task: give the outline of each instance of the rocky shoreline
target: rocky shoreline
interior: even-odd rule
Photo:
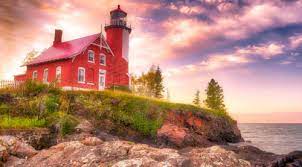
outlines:
[[[302,166],[302,152],[293,152],[287,155],[277,155],[265,152],[251,146],[242,146],[218,145],[211,143],[203,147],[197,146],[185,146],[183,142],[179,142],[179,134],[164,140],[167,141],[174,141],[175,145],[161,143],[160,145],[148,144],[144,144],[126,140],[103,131],[98,131],[88,120],[83,120],[76,128],[75,132],[63,138],[56,138],[56,144],[48,148],[44,144],[52,133],[47,134],[45,130],[34,130],[35,135],[30,138],[26,138],[21,136],[28,136],[31,132],[16,133],[9,132],[10,135],[4,135],[0,136],[0,166],[32,167],[33,166],[102,166],[126,167],[141,166],[147,167],[150,166],[158,167],[163,166],[181,166],[185,167],[210,166],[216,167],[227,166],[233,167],[264,166],[276,167],[287,166]],[[39,144],[43,144],[45,148],[40,150]],[[171,133],[164,133],[162,129],[160,134],[170,135]],[[196,125],[200,123],[195,121]],[[184,145],[176,145],[181,143]]]

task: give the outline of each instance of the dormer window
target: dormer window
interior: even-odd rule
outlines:
[[[94,63],[95,62],[94,59],[95,61],[94,51],[90,50],[88,52],[88,62]]]
[[[106,63],[106,58],[105,54],[100,54],[100,65],[104,65],[105,67]]]

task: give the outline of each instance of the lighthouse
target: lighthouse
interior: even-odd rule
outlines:
[[[129,36],[131,32],[131,28],[127,23],[127,13],[119,6],[110,12],[110,23],[105,26],[106,38],[104,38],[102,31],[97,33],[67,41],[62,41],[63,34],[63,30],[54,30],[54,41],[52,45],[31,61],[26,62],[26,73],[14,76],[16,81],[20,81],[33,80],[46,83],[50,83],[55,82],[60,87],[67,90],[97,90],[101,91],[107,89],[119,87],[129,87],[129,76],[128,67],[129,61],[128,57],[129,47]]]
[[[129,81],[128,66],[129,43],[129,36],[132,30],[130,26],[128,25],[127,20],[127,13],[123,10],[122,10],[120,5],[118,5],[118,7],[110,12],[110,24],[105,26],[106,36],[107,41],[109,45],[114,53],[113,68],[114,70],[112,71],[113,75],[113,84],[118,82],[120,86],[127,85],[129,85]]]
[[[120,5],[118,5],[117,9],[111,11],[110,14],[110,24],[105,26],[107,41],[111,47],[114,52],[116,56],[122,57],[126,60],[128,61],[129,41],[129,36],[131,32],[131,29],[129,25],[128,27],[127,20],[127,13],[121,9]]]

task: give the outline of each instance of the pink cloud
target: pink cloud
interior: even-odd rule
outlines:
[[[302,34],[298,34],[298,35],[293,36],[289,38],[291,47],[295,49],[296,48],[302,45]]]
[[[191,51],[195,48],[201,49],[210,47],[208,45],[219,45],[217,38],[224,38],[230,40],[239,40],[248,38],[257,33],[269,28],[295,23],[302,23],[302,15],[300,11],[302,10],[302,3],[298,1],[287,5],[280,5],[267,1],[269,2],[255,3],[247,7],[243,8],[243,11],[235,13],[227,13],[223,15],[209,15],[214,22],[215,23],[208,23],[204,21],[193,18],[176,18],[172,17],[164,22],[162,26],[168,32],[164,38],[166,39],[163,43],[171,52],[180,50]],[[268,49],[270,50],[263,55],[268,59],[269,59],[271,55],[275,55],[274,52],[281,52],[283,48],[277,48],[277,45],[272,44]],[[180,11],[180,13],[190,13],[192,9],[188,6],[174,7],[173,8]],[[230,4],[220,3],[227,7]],[[202,12],[202,8],[196,11]],[[219,1],[214,1],[211,3],[216,3]],[[253,48],[258,50],[262,48]],[[174,53],[173,56],[177,56]],[[170,54],[165,56],[171,56]],[[183,52],[181,52],[183,56]]]

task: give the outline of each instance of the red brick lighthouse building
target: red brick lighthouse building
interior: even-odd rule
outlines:
[[[121,9],[119,4],[118,8],[110,12],[110,24],[105,26],[106,38],[100,33],[95,34],[69,41],[62,41],[63,30],[55,30],[54,40],[53,45],[31,61],[25,64],[27,69],[25,74],[15,76],[15,81],[22,81],[31,79],[46,83],[56,82],[61,87],[65,89],[73,89],[102,90],[115,86],[129,86],[128,58],[129,46],[129,37],[131,30],[127,23],[127,13]]]

